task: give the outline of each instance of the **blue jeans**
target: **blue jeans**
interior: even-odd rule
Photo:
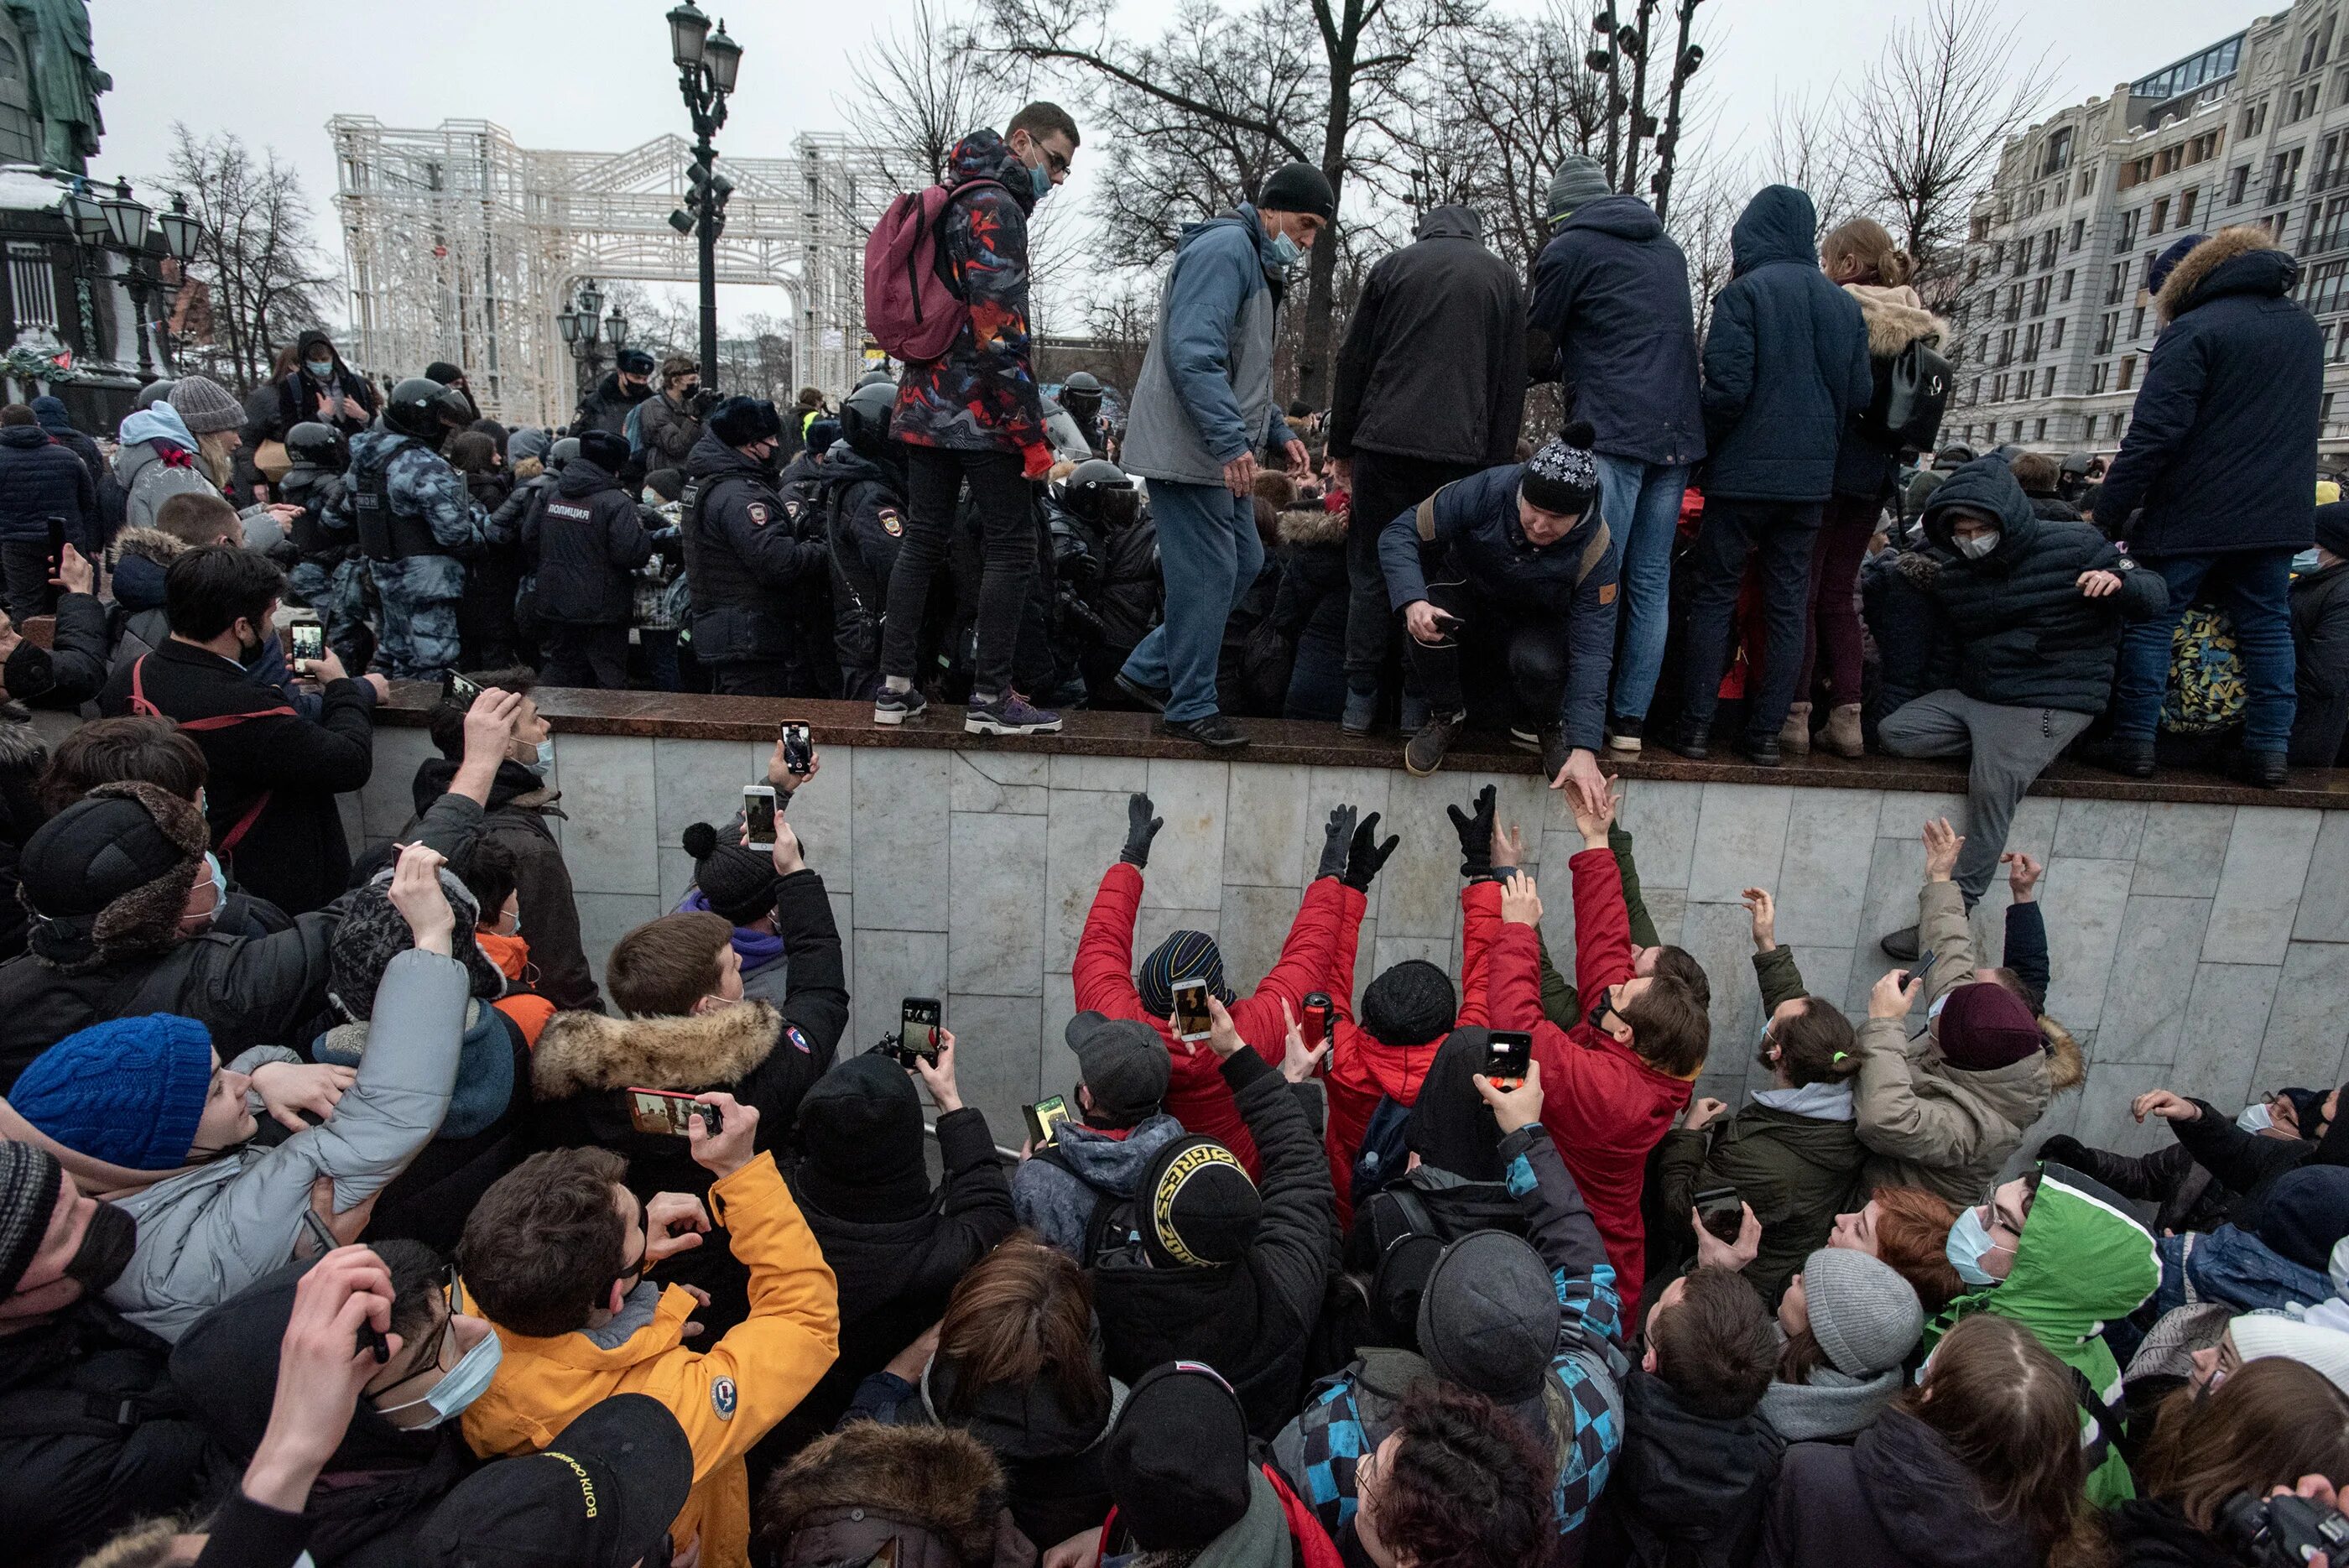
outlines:
[[[1601,513],[1619,550],[1623,632],[1609,707],[1613,716],[1634,724],[1645,718],[1663,661],[1668,634],[1671,553],[1688,472],[1687,465],[1662,465],[1599,453],[1597,462]]]
[[[1151,481],[1148,490],[1150,511],[1156,528],[1165,593],[1165,620],[1143,639],[1123,666],[1125,677],[1142,685],[1172,692],[1164,713],[1170,722],[1194,722],[1218,711],[1216,676],[1225,628],[1241,597],[1261,570],[1265,553],[1256,529],[1253,496],[1236,497],[1221,486]]]
[[[2153,739],[2168,685],[2174,633],[2184,612],[2209,587],[2217,589],[2217,603],[2231,618],[2247,688],[2243,742],[2246,751],[2287,752],[2296,710],[2295,658],[2290,626],[2290,549],[2137,558],[2140,567],[2158,573],[2169,586],[2168,607],[2164,613],[2126,625],[2118,649],[2114,732],[2116,738],[2145,742]]]

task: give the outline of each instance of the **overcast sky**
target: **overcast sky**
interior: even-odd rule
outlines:
[[[100,104],[109,130],[92,172],[141,179],[162,170],[174,120],[202,135],[227,129],[297,163],[326,242],[339,254],[330,206],[336,174],[325,122],[335,113],[372,114],[388,126],[430,126],[444,119],[483,118],[501,123],[524,146],[616,152],[686,124],[667,47],[666,0],[403,0],[379,5],[246,0],[97,0],[91,8],[98,60],[116,82]],[[1825,93],[1864,78],[1890,27],[1918,8],[1900,0],[1709,0],[1700,14],[1713,137],[1732,149],[1758,139],[1777,97]],[[741,155],[783,156],[800,130],[855,130],[847,99],[848,62],[872,36],[903,17],[910,0],[861,0],[850,5],[702,2],[745,47],[739,91],[719,148]],[[2055,105],[2077,101],[2195,51],[2261,13],[2235,0],[1993,0],[2002,14],[2023,23],[2025,57],[2045,51],[2057,80]],[[780,293],[730,289],[725,313],[781,308]],[[1057,199],[1081,198],[1087,161],[1080,155],[1077,183]],[[1138,26],[1163,8],[1130,5]]]

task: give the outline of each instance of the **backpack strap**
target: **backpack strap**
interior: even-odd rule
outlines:
[[[967,305],[967,288],[962,275],[962,268],[954,261],[947,246],[941,243],[947,212],[954,202],[980,186],[992,186],[1008,193],[1010,188],[1001,181],[991,178],[977,178],[953,188],[947,193],[938,211],[938,230],[930,235],[935,260],[944,269],[940,275],[956,297]]]
[[[1604,559],[1612,543],[1609,526],[1602,515],[1598,526],[1581,554],[1575,580],[1576,589],[1579,589],[1583,583]]]
[[[2113,1440],[2122,1431],[2123,1414],[2106,1403],[2091,1385],[2085,1374],[2067,1365],[2077,1404],[2090,1416],[2095,1428],[2094,1437],[2083,1440],[2083,1460],[2085,1469],[2092,1472],[2101,1466],[2108,1455]]]
[[[123,1441],[142,1423],[177,1411],[174,1404],[143,1396],[92,1393],[65,1388],[26,1388],[0,1394],[0,1429],[12,1437],[74,1437]]]
[[[1031,1158],[1063,1171],[1093,1193],[1095,1201],[1088,1219],[1081,1256],[1088,1266],[1103,1253],[1117,1210],[1131,1204],[1128,1199],[1096,1185],[1076,1169],[1057,1147],[1049,1144],[1035,1151]]]

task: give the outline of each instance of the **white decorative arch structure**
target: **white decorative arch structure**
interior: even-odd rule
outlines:
[[[669,226],[668,214],[685,202],[690,142],[668,134],[617,155],[525,150],[492,121],[450,119],[430,130],[388,129],[370,116],[336,116],[327,126],[335,143],[355,359],[381,374],[412,375],[435,359],[463,365],[482,411],[506,423],[556,424],[573,411],[573,366],[554,321],[580,277],[691,282],[698,277],[695,240]],[[781,286],[793,296],[796,379],[840,395],[861,369],[863,238],[890,195],[877,152],[836,135],[801,134],[787,159],[720,159],[719,169],[735,182],[716,250],[719,282]]]

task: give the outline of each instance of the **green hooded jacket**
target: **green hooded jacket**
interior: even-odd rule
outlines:
[[[2029,1329],[2050,1352],[2082,1376],[2106,1406],[2117,1409],[2122,1403],[2122,1379],[2118,1364],[2100,1332],[2106,1324],[2127,1316],[2151,1295],[2158,1282],[2159,1268],[2153,1236],[2127,1214],[2117,1194],[2069,1168],[2048,1162],[2019,1241],[2013,1269],[2004,1282],[1959,1298],[1925,1332],[1929,1352],[1958,1320],[1975,1312],[1991,1312]],[[2103,1509],[2135,1497],[2133,1480],[2113,1434],[2101,1431],[2093,1410],[2082,1406],[2083,1441],[2102,1450],[2104,1458],[2089,1472],[2085,1490],[2089,1501]]]

